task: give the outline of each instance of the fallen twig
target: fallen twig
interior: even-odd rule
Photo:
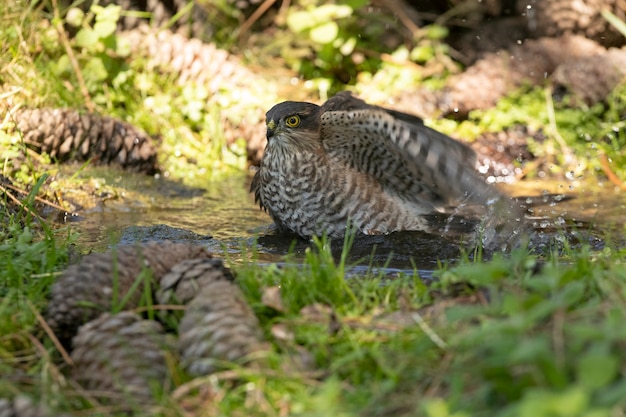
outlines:
[[[85,105],[90,112],[95,112],[95,106],[91,99],[90,95],[85,83],[79,64],[73,51],[68,37],[63,26],[61,17],[59,13],[58,0],[52,0],[52,4],[54,12],[55,29],[57,30],[60,40],[65,49],[70,62],[74,70],[82,94],[85,100]]]
[[[43,317],[35,307],[30,300],[26,300],[29,307],[46,333],[48,335],[66,363],[71,366],[74,366],[74,362],[68,353],[62,345],[46,321]]]
[[[611,182],[622,190],[626,190],[626,184],[611,170],[610,165],[608,158],[605,154],[600,154],[600,161],[601,167],[603,171],[609,180]]]

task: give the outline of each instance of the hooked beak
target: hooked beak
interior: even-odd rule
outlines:
[[[276,122],[272,119],[267,122],[267,126],[266,135],[267,139],[269,139],[274,135],[276,127]]]

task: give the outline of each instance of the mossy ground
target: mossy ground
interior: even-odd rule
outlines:
[[[134,411],[151,415],[400,416],[619,416],[626,411],[626,298],[626,250],[609,246],[599,253],[582,248],[539,257],[522,249],[485,261],[467,261],[435,271],[436,281],[426,287],[417,274],[389,280],[375,274],[346,279],[346,262],[332,257],[321,241],[307,253],[304,265],[260,268],[252,262],[236,267],[237,281],[260,320],[273,349],[259,369],[234,365],[208,378],[191,380],[173,365],[174,393],[164,395],[155,409]],[[57,409],[92,415],[112,415],[116,410],[101,406],[66,379],[68,367],[47,332],[41,313],[45,308],[48,290],[72,253],[73,236],[32,218],[32,198],[24,198],[25,208],[3,214],[0,244],[0,397],[10,398],[22,392]],[[125,119],[152,133],[166,131],[161,148],[162,162],[172,176],[198,186],[211,173],[227,176],[230,169],[245,169],[241,156],[223,147],[214,113],[202,106],[203,96],[184,90],[135,62],[132,67],[111,67],[103,80],[88,85],[97,110]],[[437,127],[469,138],[485,130],[497,130],[515,123],[530,124],[549,132],[550,140],[534,149],[539,156],[554,160],[554,176],[572,170],[577,175],[615,175],[616,181],[626,178],[624,122],[626,90],[622,86],[605,104],[586,109],[549,101],[542,88],[522,91],[502,101],[495,109],[473,114],[466,122],[436,121]],[[31,8],[11,1],[2,3],[0,77],[5,86],[22,86],[2,93],[6,103],[85,108],[85,96],[80,95],[75,74],[58,66],[64,51],[54,27],[41,18],[42,12],[35,2]],[[0,140],[3,174],[25,187],[56,171],[48,159],[27,151],[18,134],[1,129]],[[102,57],[96,50],[75,49],[85,64]],[[399,81],[409,77],[399,69],[380,68]],[[185,124],[193,127],[182,136],[176,134]],[[568,151],[574,155],[576,163],[562,159]],[[26,157],[20,166],[12,165],[18,156]],[[155,112],[164,102],[168,111]],[[441,54],[440,47],[427,49]]]

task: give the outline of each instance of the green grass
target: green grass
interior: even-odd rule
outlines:
[[[334,260],[327,242],[321,239],[305,253],[304,263],[260,268],[252,261],[236,267],[237,282],[261,323],[271,348],[267,358],[255,367],[233,365],[209,378],[190,380],[173,361],[174,389],[209,384],[216,399],[207,415],[392,416],[610,416],[626,407],[625,349],[626,285],[625,250],[615,249],[595,253],[585,249],[542,258],[521,249],[485,262],[462,261],[459,265],[438,269],[435,282],[426,287],[417,276],[403,276],[391,280],[374,273],[346,279],[346,255]],[[41,399],[58,410],[101,410],[96,415],[110,415],[66,383],[68,369],[37,316],[46,306],[46,295],[58,271],[66,265],[71,237],[52,234],[50,230],[14,216],[4,233],[0,253],[0,373],[0,397],[12,397],[20,392]],[[165,392],[155,415],[181,415],[181,397]],[[183,397],[185,401],[199,401],[204,397],[192,389]],[[278,287],[280,304],[263,297]]]
[[[405,277],[383,284],[378,276],[347,280],[340,277],[341,266],[334,263],[322,247],[319,254],[307,254],[306,268],[261,271],[253,267],[242,269],[238,280],[266,327],[281,326],[293,331],[293,339],[279,346],[278,355],[304,348],[324,377],[319,383],[302,383],[303,398],[295,398],[291,405],[295,415],[414,415],[437,416],[460,415],[511,416],[608,415],[626,406],[625,396],[626,384],[621,368],[625,358],[622,348],[626,333],[621,324],[626,316],[626,269],[623,262],[624,251],[618,251],[608,256],[583,250],[560,259],[538,259],[521,249],[506,257],[500,256],[487,263],[465,263],[437,273],[439,280],[428,288],[416,283],[415,277]],[[263,287],[280,286],[286,311],[278,313],[259,302]],[[323,312],[322,318],[308,312],[307,305]],[[264,390],[262,395],[278,395]]]

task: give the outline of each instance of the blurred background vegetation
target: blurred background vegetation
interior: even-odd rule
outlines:
[[[352,89],[370,102],[386,105],[402,103],[401,109],[427,118],[427,123],[459,139],[478,142],[498,132],[518,131],[524,149],[543,162],[526,164],[515,154],[509,154],[516,178],[610,176],[619,186],[624,177],[625,103],[623,83],[602,100],[590,104],[555,96],[549,84],[535,85],[521,83],[493,107],[473,110],[459,117],[442,108],[441,92],[450,87],[452,76],[459,75],[487,53],[503,49],[507,37],[522,43],[524,32],[518,23],[487,33],[486,26],[516,17],[530,19],[519,12],[520,6],[533,1],[374,1],[356,0],[325,2],[317,0],[285,1],[268,0],[136,1],[84,1],[52,0],[25,2],[10,0],[0,5],[2,50],[0,61],[3,109],[9,114],[19,108],[65,108],[111,116],[144,130],[155,140],[159,172],[197,185],[208,179],[245,171],[248,163],[257,164],[263,147],[263,113],[276,102],[287,99],[322,101],[339,90]],[[6,116],[0,132],[4,174],[25,183],[33,182],[36,164],[51,161],[31,143],[26,143],[11,125],[13,116]],[[464,94],[471,99],[486,93],[470,86]],[[486,78],[508,77],[494,67],[494,74],[484,74]],[[487,152],[503,146],[499,143],[488,143]],[[160,31],[148,32],[146,23]],[[618,17],[614,25],[624,24]]]

